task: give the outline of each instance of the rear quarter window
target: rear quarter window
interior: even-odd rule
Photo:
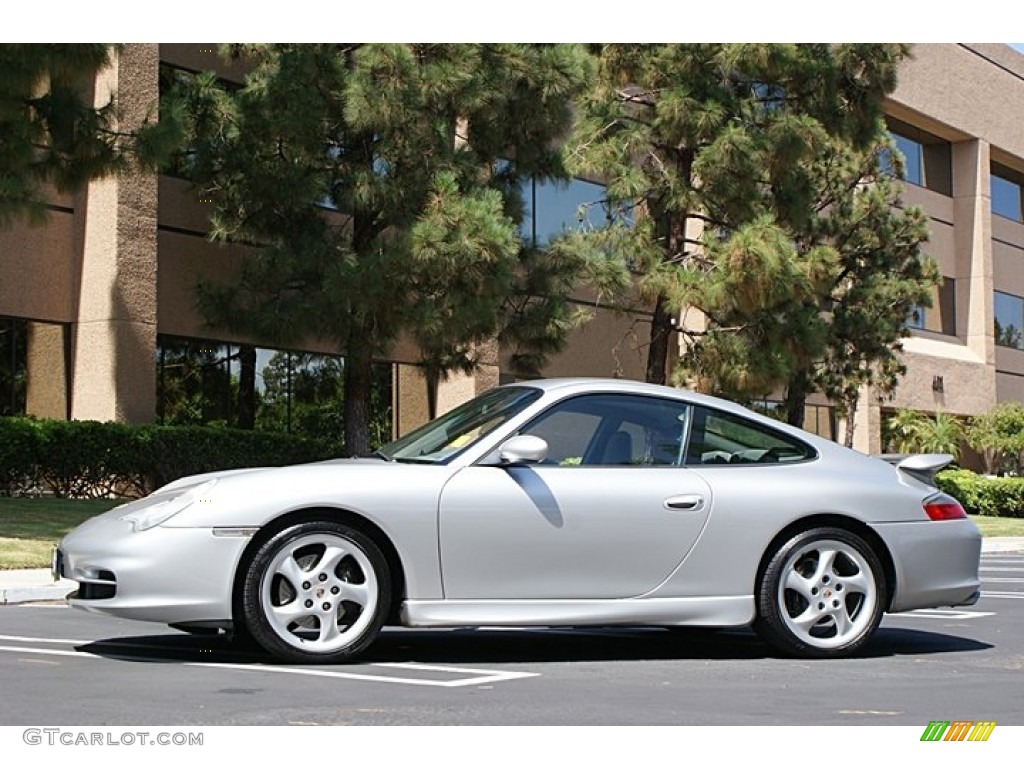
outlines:
[[[696,410],[687,453],[687,465],[717,465],[782,464],[806,461],[816,458],[817,453],[811,446],[796,438],[761,424],[734,414],[699,406]]]

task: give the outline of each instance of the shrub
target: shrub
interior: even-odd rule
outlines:
[[[969,514],[1024,518],[1024,478],[1008,477],[992,478],[978,475],[968,470],[961,469],[941,471],[936,477],[936,483],[940,489],[957,499]]]
[[[986,472],[995,473],[1005,468],[1018,473],[1024,460],[1024,404],[1016,402],[1004,402],[986,412],[972,418],[966,433],[967,443],[984,458]]]
[[[44,484],[55,496],[71,498],[107,497],[114,495],[142,496],[146,490],[146,457],[140,449],[138,428],[124,424],[89,421],[41,421],[41,444],[39,458],[39,474]]]
[[[941,412],[931,414],[905,409],[899,409],[887,419],[883,427],[883,439],[888,449],[900,453],[949,453],[957,460],[960,455],[960,443],[963,438],[963,426],[955,416]]]
[[[0,419],[0,494],[13,495],[22,495],[31,493],[39,484],[38,474],[40,449],[42,444],[40,423],[26,418],[12,417]]]
[[[320,460],[340,455],[339,445],[331,441],[304,438],[286,434],[200,426],[181,426],[133,425],[84,421],[37,420],[25,418],[0,418],[0,492],[12,495],[47,492],[60,497],[81,498],[115,496],[139,496],[183,476],[227,469],[258,466],[276,466]]]
[[[278,433],[200,426],[150,426],[144,428],[146,448],[149,457],[148,466],[153,486],[158,487],[183,476],[227,469],[261,466],[278,466],[315,461],[340,455],[340,448],[332,442]]]

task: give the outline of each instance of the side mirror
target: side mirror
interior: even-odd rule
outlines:
[[[540,463],[546,458],[548,451],[548,444],[541,438],[530,435],[518,435],[507,440],[499,447],[499,456],[502,464],[523,464]]]

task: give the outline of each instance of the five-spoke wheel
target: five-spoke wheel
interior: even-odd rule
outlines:
[[[884,573],[877,555],[861,537],[847,530],[835,528],[819,528],[801,532],[775,550],[766,568],[759,588],[757,629],[765,640],[783,652],[802,656],[821,657],[849,655],[861,647],[875,632],[882,617],[886,592]]]
[[[292,526],[275,535],[258,549],[249,564],[243,585],[242,604],[245,624],[252,637],[270,653],[291,661],[324,663],[345,660],[360,653],[374,640],[386,616],[390,599],[390,580],[385,559],[376,544],[361,532],[349,526],[333,522],[307,522]]]

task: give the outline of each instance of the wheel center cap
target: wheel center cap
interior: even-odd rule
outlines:
[[[823,591],[823,595],[826,599],[831,597],[833,593],[831,589],[826,589]]]
[[[323,597],[325,595],[326,591],[323,587],[317,587],[315,591],[315,594],[318,599]]]

